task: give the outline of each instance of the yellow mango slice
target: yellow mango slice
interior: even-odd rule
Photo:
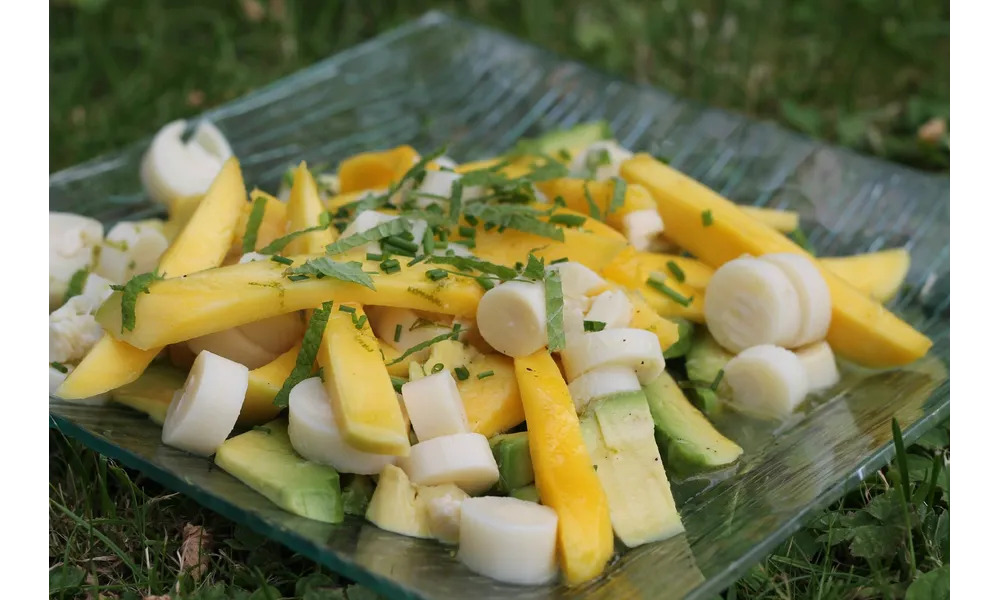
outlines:
[[[626,290],[632,303],[633,310],[632,319],[628,327],[647,330],[655,334],[658,338],[661,351],[665,351],[680,339],[680,332],[677,323],[661,316],[648,304],[640,292],[636,290]]]
[[[844,279],[861,292],[881,302],[886,302],[894,297],[903,283],[910,267],[910,255],[906,249],[899,248],[852,256],[820,259],[820,263],[830,271]]]
[[[267,364],[249,372],[249,382],[244,401],[238,421],[239,424],[249,426],[263,424],[275,418],[281,409],[273,404],[274,399],[293,369],[301,346],[300,342]]]
[[[411,146],[403,145],[390,150],[373,152],[367,152],[355,155],[341,162],[338,171],[341,194],[362,190],[387,188],[399,181],[402,177],[421,157]]]
[[[780,232],[785,233],[789,233],[794,231],[799,228],[799,216],[797,212],[765,207],[760,207],[741,205],[739,207],[742,211],[755,219]]]
[[[346,441],[352,446],[362,451],[407,457],[410,448],[408,430],[405,422],[376,338],[367,319],[359,329],[354,322],[364,314],[360,304],[347,304],[356,310],[353,314],[338,310],[342,304],[334,306],[325,329],[317,360],[324,373],[324,382],[337,423]]]
[[[526,418],[530,450],[536,486],[543,504],[555,510],[558,516],[557,544],[562,571],[569,586],[582,583],[600,575],[613,554],[613,535],[608,502],[587,450],[573,403],[567,385],[551,355],[543,349],[530,356],[514,359],[514,366]]]
[[[552,180],[540,182],[536,186],[552,201],[559,195],[565,200],[568,208],[582,214],[590,214],[590,209],[585,190],[589,190],[592,199],[607,223],[616,230],[622,232],[624,228],[623,218],[626,214],[640,210],[656,210],[656,204],[647,190],[637,185],[626,185],[624,200],[624,205],[613,212],[607,213],[613,196],[614,181],[591,181],[575,178],[558,178]]]
[[[247,198],[245,186],[237,158],[229,158],[183,229],[161,257],[158,268],[159,272],[179,277],[214,267],[222,263],[231,245],[234,230]],[[58,396],[67,400],[87,398],[101,394],[136,380],[167,343],[148,345],[142,350],[114,338],[106,333],[56,391]],[[118,317],[120,330],[120,304]],[[172,341],[185,341],[189,337]]]
[[[168,205],[168,218],[164,224],[164,234],[168,241],[172,242],[191,218],[204,196],[201,195],[173,198]]]
[[[461,164],[456,167],[455,172],[462,174],[472,171],[486,169],[494,166],[500,163],[502,159],[498,158],[490,158]]]
[[[641,252],[629,247],[621,253],[603,270],[602,275],[617,282],[637,289],[643,287],[650,276],[655,273],[667,276],[668,281],[677,282],[677,278],[666,264],[672,261],[684,274],[684,284],[694,290],[703,291],[714,273],[714,268],[694,258],[655,252]]]
[[[492,262],[510,266],[518,262],[525,262],[530,251],[549,262],[563,257],[581,263],[598,272],[613,260],[628,244],[621,234],[600,221],[586,218],[586,222],[578,228],[561,227],[565,237],[563,242],[529,233],[508,229],[501,233],[495,228],[485,232],[481,223],[477,226],[476,245],[472,252],[479,257]],[[559,209],[556,214],[579,214],[567,209]],[[535,206],[544,209],[544,204]]]
[[[473,278],[453,276],[431,282],[425,273],[436,266],[423,263],[410,267],[403,263],[401,272],[390,274],[380,272],[377,261],[366,261],[363,252],[359,254],[350,253],[335,258],[344,261],[358,260],[371,275],[375,289],[329,277],[292,282],[284,275],[286,266],[272,261],[257,261],[211,269],[180,278],[157,281],[149,286],[149,293],[139,296],[135,309],[136,321],[133,331],[121,330],[121,292],[116,292],[97,310],[97,321],[113,336],[141,348],[155,348],[294,311],[314,308],[326,301],[347,302],[406,308],[466,317],[474,316],[484,291]],[[317,255],[291,256],[292,268]]]
[[[525,417],[512,359],[501,354],[486,354],[477,357],[467,365],[469,376],[465,381],[457,381],[457,386],[464,405],[470,429],[489,438],[512,428],[524,421]],[[479,379],[478,374],[493,371],[492,376]]]
[[[419,362],[420,353],[414,353],[397,363],[386,366],[390,375],[396,377],[407,378],[409,374],[410,364],[415,362]],[[387,342],[379,338],[378,341],[385,363],[391,363],[400,357],[404,353]]]
[[[287,207],[287,232],[299,231],[319,225],[321,216],[325,211],[314,178],[303,160],[296,169]],[[330,227],[325,229],[308,233],[295,238],[285,248],[282,254],[317,254],[325,252],[325,247],[335,241],[334,228]]]
[[[232,244],[225,262],[231,264],[237,262],[243,253],[242,244],[254,200],[259,197],[264,197],[266,201],[265,210],[259,229],[254,250],[261,249],[286,233],[287,213],[287,204],[267,193],[255,188],[249,195],[251,202],[244,205],[234,231]]]
[[[654,195],[665,223],[669,223],[672,239],[711,266],[717,267],[744,254],[757,256],[774,252],[794,253],[805,256],[814,262],[828,283],[833,303],[833,314],[827,340],[837,355],[861,365],[874,368],[902,366],[917,360],[928,352],[932,344],[931,340],[856,289],[782,234],[748,216],[735,205],[707,187],[660,162],[648,154],[640,154],[622,164],[622,175],[628,182],[642,184]],[[712,225],[703,225],[703,215],[708,211],[712,214]]]

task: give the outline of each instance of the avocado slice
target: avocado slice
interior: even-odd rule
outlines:
[[[617,537],[629,548],[650,542],[667,539],[684,531],[654,437],[654,422],[645,395],[640,391],[610,395],[595,402],[592,409],[581,419],[581,430],[597,474],[607,497],[613,529]]]
[[[520,140],[513,149],[512,154],[516,155],[535,154],[543,154],[555,156],[562,151],[570,151],[582,148],[596,142],[613,138],[613,133],[606,121],[597,121],[579,124],[566,129],[550,131],[536,138],[528,138]]]
[[[691,350],[693,341],[694,327],[692,323],[684,319],[678,318],[669,319],[678,325],[678,340],[675,342],[663,352],[664,359],[668,360],[686,355]]]
[[[533,485],[527,485],[511,491],[508,496],[529,502],[540,503],[540,496],[537,488]]]
[[[215,457],[215,464],[282,508],[294,514],[326,523],[340,523],[343,519],[344,513],[338,472],[330,467],[310,462],[298,455],[291,446],[286,420],[279,419],[227,440],[219,449]]]
[[[664,372],[651,383],[643,387],[655,427],[656,441],[665,460],[669,471],[684,476],[730,464],[736,461],[743,452],[742,448],[718,432],[705,416],[687,400],[680,388],[668,373]]]
[[[360,475],[350,475],[350,479],[347,485],[342,486],[342,503],[345,514],[355,516],[364,516],[375,489],[375,484],[370,476]]]
[[[114,401],[139,411],[149,416],[157,424],[162,425],[165,419],[167,410],[176,391],[184,387],[187,376],[185,372],[165,363],[152,363],[139,378],[132,382],[110,392],[111,397]]]
[[[718,415],[723,409],[723,399],[728,396],[728,391],[721,382],[715,388],[711,387],[734,355],[719,345],[705,327],[697,327],[694,332],[691,347],[686,357],[685,364],[688,379],[696,385],[687,390],[689,398],[707,415],[711,417]]]
[[[526,486],[534,481],[534,474],[528,444],[528,432],[522,432],[497,435],[490,439],[491,448],[499,469],[500,477],[497,486],[501,494],[508,494],[513,490]]]

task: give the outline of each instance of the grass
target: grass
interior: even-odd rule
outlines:
[[[154,130],[158,124],[222,103],[433,8],[443,8],[489,23],[560,53],[709,104],[748,113],[865,152],[927,170],[948,171],[949,17],[947,4],[933,0],[882,2],[874,0],[580,0],[570,12],[554,0],[384,1],[310,1],[250,0],[210,3],[192,1],[66,0],[52,3],[50,35],[50,169],[54,171],[121,146]],[[368,590],[351,584],[52,431],[50,435],[50,596],[62,598],[142,598],[175,592],[174,598],[373,598]],[[846,495],[723,594],[723,598],[947,598],[949,428],[943,424],[901,455],[905,456]],[[203,525],[212,538],[203,575],[197,580],[180,566],[198,562],[197,536],[184,534],[186,524]]]

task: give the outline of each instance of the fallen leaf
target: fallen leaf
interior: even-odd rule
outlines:
[[[73,124],[78,126],[83,124],[86,120],[86,109],[81,106],[75,106],[71,111],[70,115],[70,119]]]
[[[241,0],[241,8],[246,18],[250,21],[256,23],[262,21],[265,15],[265,11],[264,7],[259,0]]]
[[[944,119],[940,117],[935,117],[923,124],[918,131],[918,138],[923,142],[930,144],[937,144],[947,132],[947,125]]]
[[[914,581],[907,590],[905,596],[905,600],[947,600],[950,595],[950,565],[945,565],[929,572],[918,575]]]
[[[171,600],[171,599],[169,595],[148,595],[143,597],[143,600]]]
[[[190,570],[190,575],[194,580],[198,580],[208,568],[210,563],[209,548],[211,541],[211,535],[201,526],[189,524],[184,525],[183,534],[183,540],[181,548],[181,571]]]
[[[194,107],[200,107],[204,103],[205,97],[205,93],[201,90],[196,89],[190,91],[187,95],[186,101],[189,106]]]

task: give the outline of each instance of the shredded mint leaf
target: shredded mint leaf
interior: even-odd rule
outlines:
[[[623,179],[616,177],[614,180],[614,186],[612,196],[606,216],[613,213],[624,205],[626,190],[626,184]]]
[[[549,352],[558,352],[565,348],[566,342],[563,326],[563,297],[560,271],[556,268],[545,273],[544,282],[548,344]]]
[[[302,235],[313,232],[325,230],[329,227],[329,224],[322,224],[317,226],[311,227],[291,233],[276,239],[266,246],[258,251],[262,254],[275,254],[282,251],[291,241]]]
[[[448,222],[452,224],[457,224],[459,221],[462,205],[463,185],[461,179],[460,179],[452,183],[449,201]]]
[[[387,366],[391,366],[401,362],[411,355],[435,344],[443,341],[455,338],[457,334],[464,330],[458,328],[425,341],[410,347],[394,360],[384,364]]]
[[[523,272],[524,276],[532,280],[541,280],[544,278],[545,274],[544,262],[532,253],[529,255],[527,264]]]
[[[569,227],[578,227],[586,223],[586,217],[581,215],[567,214],[555,214],[549,218],[549,223],[563,225]]]
[[[63,301],[64,304],[74,297],[82,294],[89,273],[89,269],[85,267],[76,271],[71,277],[68,283],[67,289]]]
[[[306,379],[312,374],[313,367],[332,308],[333,302],[325,302],[320,309],[314,310],[310,318],[296,362],[295,366],[284,382],[273,402],[277,407],[288,407],[289,393],[297,384]]]
[[[254,201],[248,218],[242,241],[242,250],[244,254],[255,251],[259,230],[266,210],[267,202],[267,198],[263,196],[258,196]]]
[[[433,264],[444,264],[449,265],[461,270],[476,270],[486,274],[493,275],[504,281],[512,280],[517,277],[517,271],[512,268],[496,264],[480,259],[473,257],[447,256],[432,256],[427,259],[427,262]]]
[[[50,362],[50,367],[60,372],[65,374],[69,371],[67,366],[61,363],[57,362]]]
[[[584,186],[584,193],[588,206],[589,216],[594,219],[600,219],[600,210],[591,193],[589,188],[589,184],[585,183]]]
[[[399,218],[382,223],[371,229],[353,234],[345,238],[340,239],[326,247],[327,254],[339,254],[371,242],[378,242],[386,238],[399,235],[410,231],[411,225],[407,219]]]
[[[164,279],[163,275],[154,272],[141,274],[132,277],[124,286],[118,285],[111,285],[112,290],[122,292],[121,308],[122,316],[122,333],[126,330],[131,331],[134,329],[136,316],[135,309],[138,295],[141,293],[149,294],[149,287],[153,282]]]
[[[790,239],[804,250],[810,254],[815,255],[815,249],[804,232],[800,229],[797,229],[787,234],[787,237]]]
[[[320,275],[334,278],[343,281],[360,284],[372,290],[376,289],[373,281],[370,275],[362,269],[362,263],[356,261],[344,262],[333,261],[328,257],[319,257],[305,261],[302,265],[286,270],[286,276],[313,276]]]

